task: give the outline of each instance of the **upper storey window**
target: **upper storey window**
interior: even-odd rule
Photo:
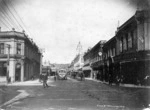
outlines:
[[[21,43],[17,43],[17,54],[21,55]]]
[[[127,50],[127,33],[125,37],[124,35],[123,42],[123,50]]]
[[[133,47],[133,31],[129,33],[128,40],[128,47],[129,49]]]
[[[4,54],[4,43],[0,43],[0,54]]]
[[[124,51],[123,50],[123,38],[121,36],[120,41],[120,52]]]

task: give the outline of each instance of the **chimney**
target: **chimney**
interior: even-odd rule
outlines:
[[[15,28],[12,28],[12,31],[15,31]]]
[[[23,33],[25,33],[25,30],[22,30]]]

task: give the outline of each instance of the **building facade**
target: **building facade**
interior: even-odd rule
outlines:
[[[0,77],[6,78],[8,81],[8,78],[11,82],[18,81],[23,81],[28,80],[32,77],[35,76],[39,76],[40,72],[41,54],[36,44],[23,33],[18,32],[14,31],[8,31],[6,32],[0,32]]]
[[[102,40],[98,42],[94,47],[87,51],[84,55],[84,64],[83,69],[85,76],[93,78],[97,78],[97,75],[100,79],[99,75],[100,76],[99,74],[103,73],[100,71],[101,66],[102,68],[103,62],[103,54],[102,56],[103,51],[102,48],[106,41],[104,40]]]
[[[104,45],[103,49],[105,56],[104,62],[105,64],[104,68],[105,74],[104,72],[105,76],[104,77],[105,81],[114,82],[120,81],[123,83],[141,84],[145,84],[145,81],[144,81],[147,76],[150,76],[150,30],[150,11],[148,10],[138,10],[131,18],[118,28],[118,29],[115,36],[111,39]]]
[[[72,71],[79,71],[77,70],[82,69],[83,65],[84,65],[83,54],[80,54],[76,55],[76,56],[72,62],[71,65]]]
[[[82,69],[84,73],[85,77],[92,77],[92,73],[91,75],[92,71],[90,60],[91,55],[90,52],[91,49],[88,49],[86,53],[85,51],[83,58],[84,58],[84,64]]]
[[[141,84],[150,84],[146,78],[150,78],[150,26],[150,10],[145,9],[143,10],[137,10],[135,14],[132,17],[119,27],[117,28],[116,35],[106,42],[106,41],[102,43],[98,42],[94,47],[84,54],[84,62],[83,71],[85,71],[90,70],[90,71],[94,79],[95,77],[98,79],[111,83],[120,83]]]

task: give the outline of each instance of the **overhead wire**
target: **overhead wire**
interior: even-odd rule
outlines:
[[[8,12],[3,8],[5,8],[4,5],[0,4],[1,13],[5,16],[5,20],[6,18],[8,23],[9,22],[10,25],[11,23],[11,26],[17,29],[19,29],[16,24],[10,16]]]
[[[1,12],[0,11],[1,17],[1,19],[5,20],[10,27],[14,27],[13,26],[9,21],[10,20],[6,19],[7,17]]]
[[[23,25],[25,29],[25,31],[26,31],[32,36],[36,36],[30,32],[30,31],[24,23],[23,21],[14,7],[14,6],[11,0],[9,0],[8,4],[10,5],[16,14],[17,15],[17,19],[18,17],[20,21]]]
[[[21,22],[26,29],[26,26],[21,18],[16,10],[11,2],[11,0],[7,3],[12,7],[12,8]]]
[[[13,17],[17,24],[19,25],[22,30],[23,30],[23,28],[20,24],[17,19],[11,11],[6,2],[4,1],[6,0],[2,0],[4,4]]]
[[[3,19],[3,23],[4,21],[6,25],[5,26],[7,25],[8,26],[11,28],[12,26],[4,17],[0,12],[1,18],[0,20],[2,21]]]
[[[8,26],[6,27],[10,29],[11,26],[15,26],[13,27],[16,28],[19,30],[21,28],[23,32],[23,30],[26,31],[26,29],[28,33],[33,36],[33,34],[31,34],[31,33],[27,28],[23,21],[15,9],[12,3],[11,4],[11,0],[8,2],[5,0],[1,0],[2,3],[3,1],[4,6],[1,7],[1,6],[0,7],[4,16],[8,19],[6,20],[7,19],[3,19],[8,23],[6,24],[5,22],[5,26]],[[6,7],[7,10],[5,10]],[[17,19],[16,17],[17,14]],[[1,5],[2,5],[1,3],[0,6]],[[10,15],[11,13],[11,17]],[[30,40],[32,40],[31,38]]]
[[[9,26],[3,21],[2,20],[1,18],[0,21],[4,24],[2,25],[7,26],[5,27],[9,30],[11,30]]]

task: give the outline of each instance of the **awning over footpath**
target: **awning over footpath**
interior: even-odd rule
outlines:
[[[93,69],[89,66],[86,66],[82,68],[83,71],[90,70],[91,70]]]

